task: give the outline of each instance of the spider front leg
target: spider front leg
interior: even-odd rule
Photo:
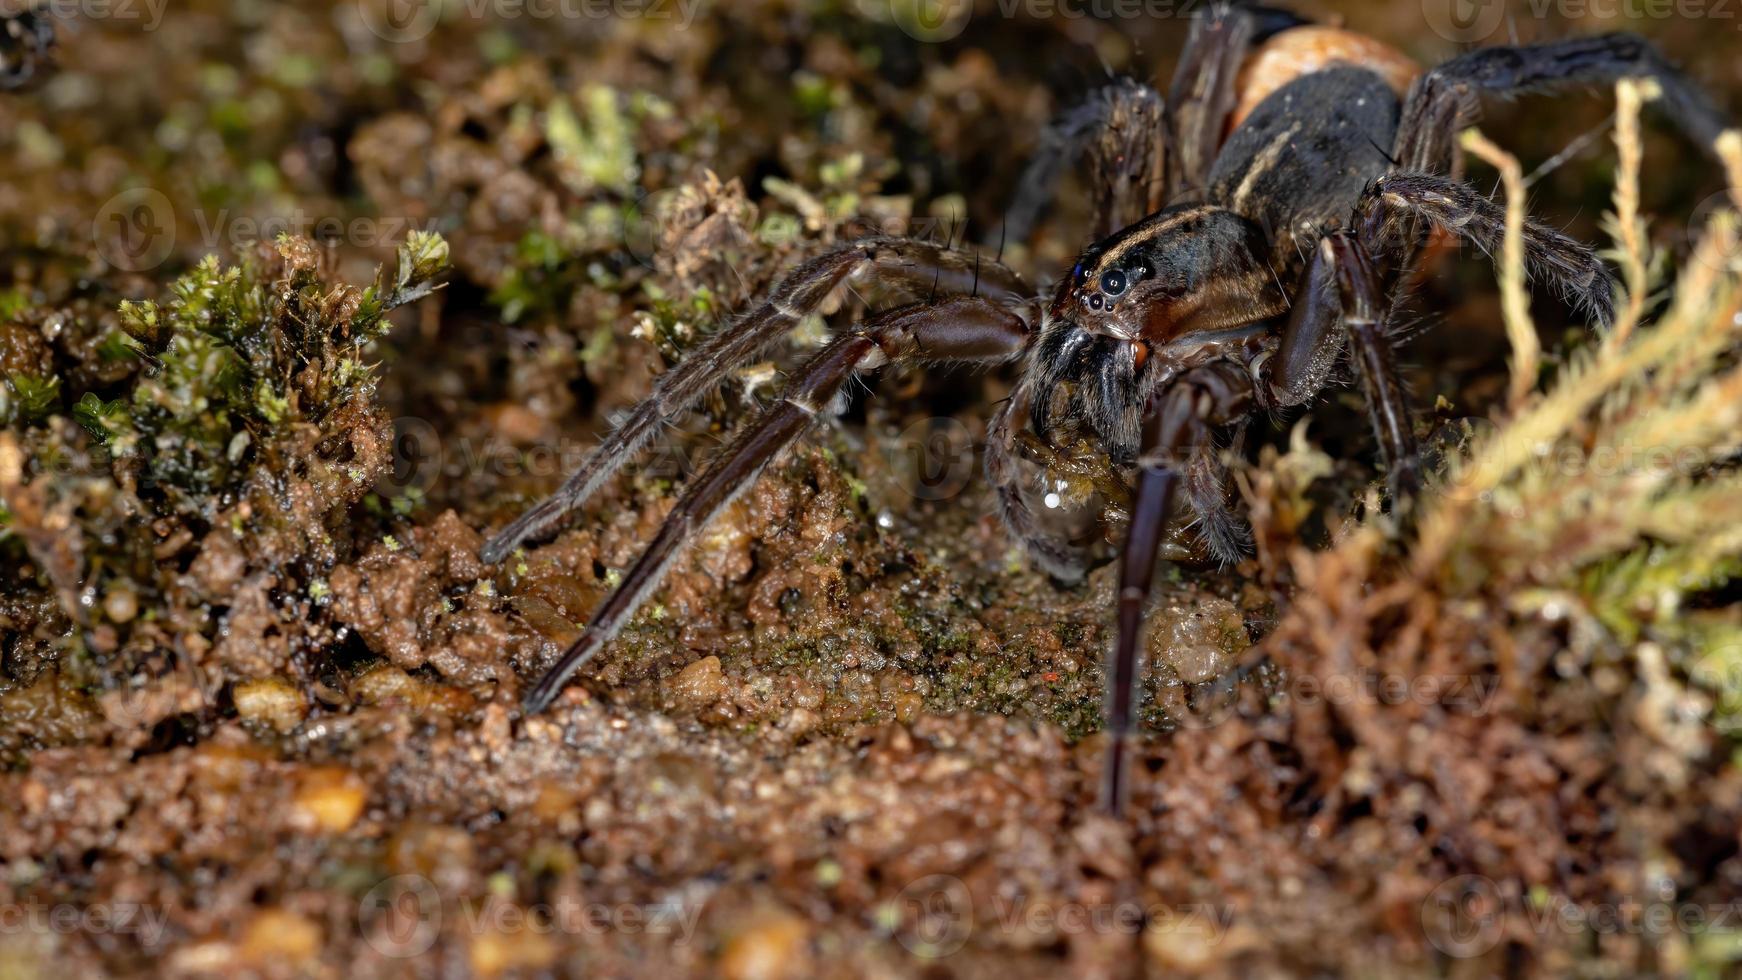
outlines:
[[[1618,33],[1519,46],[1501,46],[1477,49],[1438,66],[1415,81],[1404,104],[1393,156],[1400,170],[1453,173],[1459,132],[1478,121],[1481,95],[1507,97],[1534,92],[1557,92],[1577,86],[1610,84],[1624,77],[1648,77],[1659,83],[1661,108],[1705,151],[1711,152],[1726,123],[1713,101],[1695,84],[1665,60],[1650,43],[1634,34]]]
[[[958,297],[930,305],[908,306],[878,315],[853,332],[842,335],[814,355],[794,377],[779,402],[752,421],[715,462],[686,488],[684,495],[617,588],[599,607],[578,639],[539,680],[523,699],[523,714],[529,716],[545,709],[576,671],[610,641],[663,578],[673,559],[734,497],[753,484],[764,468],[826,410],[849,378],[892,361],[1005,363],[1022,355],[1030,335],[1029,320],[1009,304],[983,297]]]
[[[1023,174],[1005,220],[1003,234],[1017,241],[1025,241],[1051,200],[1065,170],[1081,158],[1086,164],[1086,175],[1096,197],[1094,237],[1101,238],[1161,207],[1168,166],[1168,129],[1165,103],[1153,89],[1128,78],[1094,92],[1086,101],[1061,115],[1043,133],[1040,145]]]
[[[1024,242],[1052,198],[1062,173],[1080,158],[1096,199],[1093,238],[1101,239],[1157,211],[1182,193],[1200,194],[1237,99],[1235,79],[1252,45],[1303,21],[1291,13],[1265,7],[1218,4],[1195,18],[1165,100],[1151,87],[1127,77],[1097,91],[1082,103],[1059,116],[1046,129],[1033,159],[1023,174],[1005,221],[1004,234]],[[1169,104],[1180,107],[1177,116],[1168,112]]]
[[[840,247],[808,261],[790,273],[763,304],[712,335],[657,381],[653,391],[573,472],[559,490],[515,519],[481,547],[480,559],[495,564],[525,540],[546,532],[569,511],[579,506],[613,474],[632,459],[661,426],[676,420],[696,401],[807,316],[818,311],[844,288],[876,294],[894,289],[909,295],[980,295],[1008,306],[1027,301],[1031,294],[1018,276],[1002,264],[938,245],[909,239],[873,238]]]
[[[1106,717],[1109,737],[1101,795],[1102,806],[1115,816],[1122,810],[1128,790],[1128,744],[1133,733],[1134,709],[1140,692],[1143,627],[1158,554],[1164,540],[1176,490],[1193,462],[1212,449],[1214,429],[1244,418],[1251,408],[1254,392],[1248,376],[1231,363],[1218,362],[1189,371],[1158,390],[1146,408],[1138,466],[1139,471],[1125,547],[1120,559],[1116,642],[1108,665]]]
[[[1396,365],[1392,336],[1386,327],[1392,313],[1389,284],[1419,246],[1418,228],[1423,225],[1452,232],[1492,255],[1499,254],[1504,234],[1505,208],[1459,180],[1424,174],[1391,174],[1373,182],[1357,207],[1352,229],[1320,240],[1275,356],[1266,366],[1266,395],[1276,407],[1299,406],[1312,398],[1328,381],[1347,344],[1361,380],[1375,434],[1385,460],[1394,502],[1406,500],[1419,482],[1418,459],[1408,403]],[[1592,248],[1532,220],[1525,225],[1526,267],[1599,323],[1607,323],[1612,316],[1615,282]]]
[[[1422,224],[1454,234],[1492,256],[1501,254],[1505,229],[1506,205],[1482,195],[1465,182],[1447,177],[1420,173],[1392,173],[1371,183],[1357,206],[1354,223],[1361,246],[1384,266],[1388,283],[1420,245],[1417,228]],[[1616,283],[1594,248],[1531,219],[1523,229],[1527,272],[1536,279],[1546,281],[1569,303],[1601,326],[1612,321]]]
[[[1237,75],[1254,45],[1283,30],[1306,23],[1291,13],[1267,7],[1216,4],[1195,17],[1168,91],[1168,103],[1173,109],[1172,129],[1176,162],[1168,173],[1167,202],[1201,199],[1230,116],[1238,100]]]
[[[1347,348],[1360,376],[1371,423],[1383,458],[1394,503],[1407,499],[1419,485],[1417,450],[1411,415],[1390,339],[1383,330],[1387,315],[1381,281],[1372,258],[1352,234],[1344,232],[1321,238],[1269,371],[1268,393],[1273,405],[1288,407],[1305,403],[1322,389]]]

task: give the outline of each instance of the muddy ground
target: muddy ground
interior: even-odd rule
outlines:
[[[489,568],[475,557],[482,538],[548,491],[658,372],[801,257],[875,229],[979,244],[1046,284],[1082,244],[1087,194],[1073,183],[1029,242],[998,242],[999,220],[1045,121],[1115,71],[1164,80],[1185,30],[1179,17],[1003,16],[995,4],[933,29],[906,3],[654,5],[635,16],[421,7],[195,2],[60,16],[52,54],[27,32],[0,39],[3,66],[29,83],[0,97],[0,501],[0,975],[1000,975],[1661,973],[1725,976],[1742,957],[1741,605],[1730,581],[1742,544],[1670,518],[1579,520],[1636,473],[1601,471],[1454,500],[1434,551],[1370,507],[1380,474],[1354,391],[1334,392],[1310,419],[1261,421],[1238,477],[1258,548],[1240,565],[1168,564],[1152,618],[1145,739],[1128,818],[1097,816],[1102,651],[1109,645],[1112,567],[1065,588],[1031,567],[999,526],[976,453],[1010,373],[893,372],[872,380],[700,538],[631,625],[543,716],[519,718],[521,693],[567,645],[675,503],[683,479],[824,335],[820,321],[746,371],[557,532]],[[1425,283],[1410,377],[1437,462],[1506,411],[1508,343],[1490,265],[1459,253]],[[1530,192],[1538,214],[1595,238],[1616,178],[1609,96],[1498,106],[1482,126],[1532,168],[1575,146]],[[1667,290],[1726,185],[1715,163],[1651,125],[1641,195]],[[1525,39],[1621,27],[1644,30],[1737,109],[1736,26],[1712,13],[1599,18],[1520,12],[1509,27]],[[1416,4],[1325,9],[1431,63],[1459,48]],[[1715,453],[1651,499],[1728,515],[1732,454]],[[1593,336],[1548,296],[1535,305],[1549,386]],[[1096,526],[1091,488],[1067,480],[1064,511],[1104,558],[1120,525]],[[1566,441],[1587,461],[1609,446],[1605,419],[1653,409],[1617,396]],[[1703,323],[1737,316],[1732,269],[1701,286]],[[1736,402],[1684,364],[1702,425]],[[1732,366],[1737,344],[1718,333],[1701,357]]]

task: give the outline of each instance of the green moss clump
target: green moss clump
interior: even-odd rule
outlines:
[[[389,468],[390,420],[375,400],[376,372],[367,359],[368,346],[388,329],[388,312],[431,294],[447,268],[448,244],[438,235],[417,233],[399,247],[396,268],[365,289],[327,281],[313,243],[287,237],[229,267],[209,257],[171,283],[156,300],[120,302],[116,337],[53,352],[31,343],[31,331],[13,331],[8,364],[28,366],[7,380],[10,431],[0,432],[0,495],[5,507],[0,573],[13,582],[36,583],[51,600],[33,605],[41,620],[25,624],[40,640],[12,660],[9,681],[28,684],[49,663],[92,694],[123,689],[134,671],[166,647],[212,649],[220,664],[246,676],[285,669],[288,631],[319,626],[298,603],[344,554],[349,510]],[[214,609],[250,608],[240,621]],[[113,372],[117,351],[131,363]]]
[[[121,303],[122,326],[146,366],[127,397],[106,400],[88,391],[74,407],[74,417],[117,458],[136,457],[143,466],[145,484],[163,495],[178,513],[209,512],[253,460],[252,445],[278,427],[306,423],[320,425],[333,408],[373,389],[373,372],[359,366],[363,348],[385,331],[387,311],[428,294],[446,265],[447,245],[439,235],[414,232],[400,249],[397,277],[362,290],[344,286],[328,288],[318,274],[314,247],[303,241],[281,237],[271,258],[252,257],[239,266],[224,268],[211,256],[172,285],[164,302]]]

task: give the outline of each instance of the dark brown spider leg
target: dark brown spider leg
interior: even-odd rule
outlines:
[[[1361,381],[1374,433],[1387,468],[1388,480],[1394,502],[1407,500],[1419,484],[1417,452],[1409,404],[1395,363],[1394,346],[1383,326],[1389,311],[1379,273],[1365,249],[1346,231],[1320,240],[1276,355],[1268,367],[1268,393],[1272,403],[1282,407],[1304,403],[1323,387],[1347,343]]]
[[[1051,201],[1065,169],[1079,159],[1085,160],[1086,179],[1096,196],[1094,238],[1104,237],[1162,207],[1168,151],[1167,111],[1160,95],[1148,86],[1127,78],[1094,92],[1087,100],[1060,116],[1043,134],[1040,146],[1023,175],[1005,220],[1004,234],[1013,241],[1025,241]]]
[[[526,539],[543,533],[570,511],[584,502],[604,481],[632,459],[663,425],[673,421],[729,374],[825,304],[844,287],[875,294],[893,291],[909,296],[974,294],[1008,305],[1026,303],[1032,295],[1017,275],[1000,263],[930,243],[906,239],[875,238],[840,247],[804,263],[788,275],[765,303],[709,337],[657,380],[653,393],[590,453],[559,490],[515,519],[485,544],[479,554],[485,562],[496,563]]]
[[[1305,22],[1294,15],[1271,7],[1216,4],[1193,18],[1188,37],[1169,87],[1167,101],[1172,110],[1175,160],[1169,169],[1165,201],[1176,202],[1201,199],[1238,94],[1235,84],[1239,70],[1255,44],[1283,30]]]
[[[1108,663],[1106,716],[1109,738],[1101,795],[1102,806],[1115,815],[1122,809],[1128,790],[1128,750],[1141,683],[1143,626],[1154,575],[1154,566],[1167,529],[1174,494],[1190,458],[1210,445],[1212,428],[1241,418],[1249,409],[1253,393],[1249,377],[1224,361],[1190,371],[1154,393],[1146,412],[1138,463],[1139,473],[1126,544],[1121,556],[1115,645]]]
[[[909,306],[880,314],[855,331],[837,338],[813,356],[796,374],[778,403],[753,420],[714,463],[691,483],[650,544],[625,574],[621,583],[593,615],[580,637],[525,695],[522,712],[529,716],[546,708],[576,670],[593,657],[617,632],[661,581],[673,559],[734,497],[753,484],[764,468],[824,412],[850,377],[892,361],[1004,363],[1022,355],[1029,336],[1028,322],[1001,303],[981,297],[958,297],[930,305]]]
[[[1335,253],[1329,240],[1323,238],[1316,248],[1292,307],[1277,350],[1264,367],[1264,391],[1273,407],[1285,408],[1303,405],[1315,397],[1329,382],[1343,354],[1345,336],[1338,328],[1342,312],[1342,301],[1335,268]]]
[[[1665,60],[1651,44],[1634,34],[1619,33],[1559,40],[1536,45],[1491,47],[1474,50],[1444,63],[1417,79],[1406,100],[1393,155],[1399,170],[1444,173],[1454,172],[1459,132],[1478,121],[1481,95],[1508,96],[1611,83],[1623,77],[1640,76],[1657,80],[1663,94],[1657,104],[1697,143],[1709,153],[1726,124],[1723,114],[1698,86]]]
[[[1422,224],[1452,231],[1490,254],[1498,254],[1504,234],[1505,207],[1452,178],[1419,174],[1390,174],[1375,181],[1356,208],[1353,236],[1347,231],[1320,240],[1274,357],[1265,367],[1265,392],[1273,406],[1286,407],[1306,403],[1327,383],[1347,344],[1362,381],[1376,437],[1384,455],[1394,500],[1404,500],[1420,479],[1410,414],[1395,362],[1393,335],[1387,327],[1391,310],[1384,284],[1415,254]],[[1592,248],[1533,221],[1526,224],[1525,239],[1527,267],[1595,319],[1606,323],[1612,315],[1614,281]]]
[[[1197,448],[1186,462],[1180,489],[1195,519],[1192,529],[1208,548],[1210,558],[1225,566],[1233,565],[1252,552],[1253,538],[1251,529],[1234,511],[1229,502],[1230,476],[1220,448],[1212,443]]]
[[[1480,194],[1464,182],[1446,177],[1413,173],[1396,173],[1379,178],[1368,188],[1357,208],[1355,224],[1363,250],[1393,273],[1404,268],[1420,242],[1418,222],[1452,232],[1491,255],[1498,255],[1504,239],[1505,205]],[[1613,278],[1592,247],[1533,220],[1527,222],[1524,235],[1527,268],[1532,276],[1549,282],[1563,298],[1602,325],[1612,320],[1615,286]]]
[[[1418,455],[1410,407],[1397,366],[1393,343],[1385,331],[1388,310],[1380,277],[1365,249],[1349,235],[1337,234],[1325,239],[1330,248],[1342,310],[1340,319],[1363,387],[1370,420],[1387,469],[1389,487],[1395,507],[1411,499],[1420,484]]]

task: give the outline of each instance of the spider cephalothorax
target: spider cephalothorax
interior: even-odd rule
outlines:
[[[1044,437],[1051,428],[1054,389],[1068,381],[1073,391],[1066,411],[1085,420],[1102,439],[1111,458],[1128,463],[1136,456],[1142,407],[1154,390],[1194,367],[1243,354],[1256,355],[1265,345],[1267,333],[1258,325],[1287,311],[1289,303],[1269,264],[1266,243],[1259,228],[1226,209],[1208,205],[1183,205],[1165,209],[1087,249],[1057,288],[1029,366],[1036,387],[1030,405],[1032,430]]]
[[[781,400],[749,424],[711,467],[694,479],[656,536],[568,651],[524,696],[527,714],[547,707],[572,674],[617,633],[688,540],[825,411],[851,377],[893,362],[1019,365],[1013,394],[989,421],[985,469],[1009,531],[1048,572],[1067,581],[1083,573],[1078,551],[1049,534],[1030,510],[1024,456],[1053,452],[1047,438],[1065,421],[1088,432],[1124,481],[1129,520],[1119,570],[1116,642],[1107,663],[1109,750],[1102,799],[1116,808],[1124,796],[1143,621],[1156,561],[1179,503],[1212,553],[1229,560],[1246,548],[1246,531],[1229,507],[1222,455],[1255,413],[1305,405],[1329,384],[1352,374],[1363,390],[1394,498],[1417,488],[1415,431],[1394,363],[1396,303],[1432,234],[1457,236],[1495,253],[1504,232],[1504,208],[1455,178],[1457,133],[1478,115],[1480,95],[1554,90],[1641,74],[1658,82],[1662,106],[1703,147],[1715,144],[1724,122],[1709,100],[1638,38],[1615,35],[1473,51],[1423,74],[1375,41],[1301,23],[1279,10],[1217,6],[1195,20],[1167,99],[1130,80],[1111,85],[1051,128],[1011,210],[1010,231],[1020,237],[1036,217],[1060,168],[1082,157],[1094,181],[1099,235],[1045,302],[1000,262],[920,240],[882,237],[845,245],[797,266],[766,300],[688,353],[558,491],[492,537],[481,557],[494,563],[578,505],[672,419],[778,337],[845,290],[934,296],[929,301],[876,312],[832,340],[792,376]],[[1601,322],[1610,315],[1613,281],[1591,248],[1534,222],[1523,234],[1529,269]]]

